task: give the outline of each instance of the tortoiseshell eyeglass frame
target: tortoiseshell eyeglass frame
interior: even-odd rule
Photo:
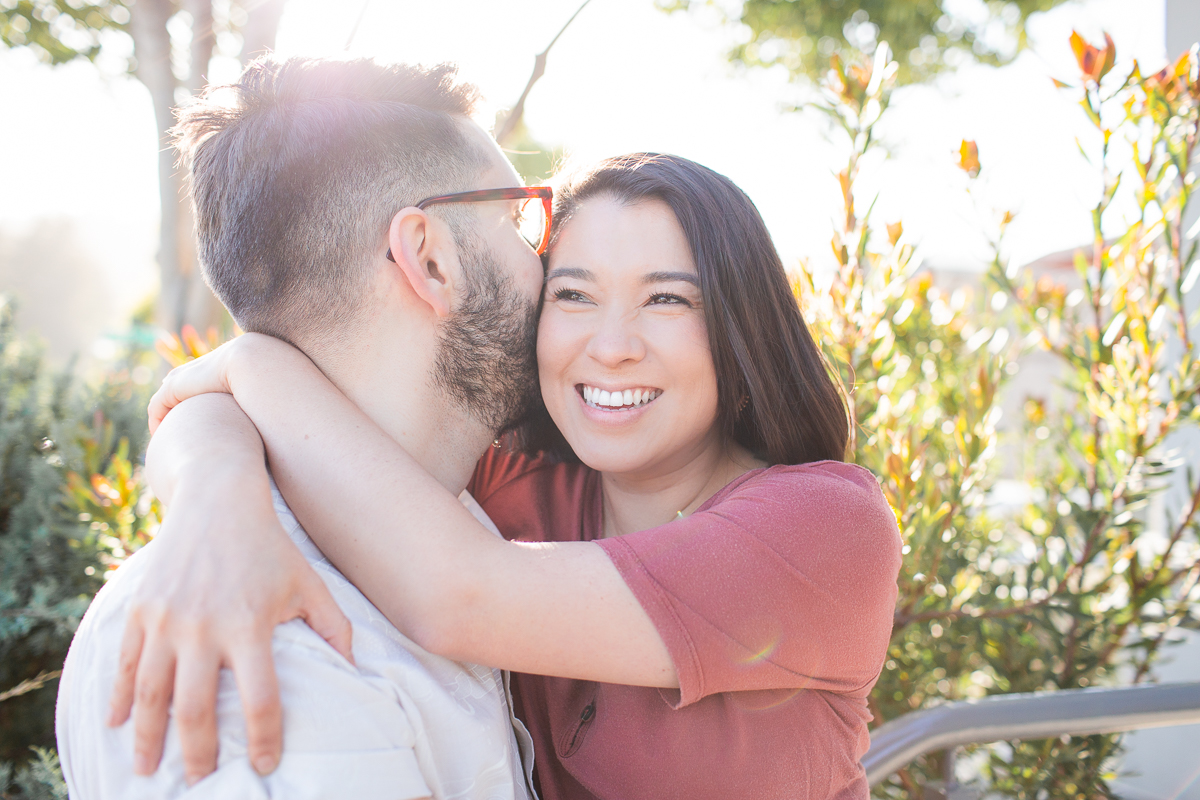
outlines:
[[[529,242],[539,256],[543,255],[548,243],[552,220],[553,188],[548,186],[534,186],[532,187],[512,187],[469,191],[431,197],[423,200],[416,204],[416,208],[423,210],[429,206],[439,204],[482,202],[504,200],[530,199],[537,198],[542,201],[545,214],[545,223],[539,242]],[[389,247],[385,257],[394,262],[395,260]]]

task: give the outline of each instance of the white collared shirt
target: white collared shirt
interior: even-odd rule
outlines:
[[[262,778],[249,765],[245,725],[232,672],[221,670],[217,714],[220,753],[217,771],[189,789],[185,783],[180,745],[174,724],[169,726],[161,765],[153,777],[134,776],[132,720],[113,730],[104,725],[128,607],[152,542],[128,559],[95,598],[76,632],[60,681],[56,724],[59,753],[71,800],[119,798],[288,798],[353,798],[357,800],[405,800],[424,797],[490,800],[529,800],[531,796],[532,745],[524,726],[512,716],[504,674],[492,668],[454,662],[424,651],[398,631],[318,550],[272,485],[277,514],[286,531],[324,581],[353,627],[353,666],[299,619],[276,627],[273,639],[273,654],[284,712],[284,753],[278,769]],[[489,529],[500,534],[471,496],[464,491],[459,500]]]

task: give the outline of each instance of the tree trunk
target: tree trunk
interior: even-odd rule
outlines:
[[[273,50],[285,0],[264,0],[257,3],[245,3],[251,7],[247,9],[248,19],[242,30],[243,41],[242,54],[242,64],[246,63],[254,57]]]
[[[191,250],[190,242],[180,227],[186,219],[186,206],[181,177],[176,167],[173,147],[168,132],[174,123],[175,90],[179,87],[171,63],[171,43],[166,24],[176,10],[170,0],[142,0],[131,7],[130,32],[134,40],[137,63],[136,75],[150,92],[159,134],[159,185],[161,213],[158,256],[160,288],[157,310],[158,324],[170,332],[177,332],[185,319],[188,286],[180,258],[183,242]]]
[[[179,326],[190,324],[203,334],[209,327],[221,327],[225,318],[224,309],[205,283],[197,260],[193,207],[185,192],[181,194],[182,201],[179,210],[179,271],[185,286],[182,315]],[[190,96],[197,96],[207,84],[207,74],[215,46],[212,0],[183,0],[180,6],[192,16],[192,39],[190,49],[189,75],[185,85]],[[180,184],[187,185],[181,173]]]
[[[131,6],[130,32],[134,40],[137,63],[136,75],[150,92],[159,134],[159,183],[161,216],[158,255],[160,290],[156,313],[159,326],[175,334],[187,323],[202,332],[219,325],[225,320],[222,308],[204,282],[197,259],[191,202],[187,195],[184,169],[176,164],[175,152],[169,132],[175,123],[175,111],[180,88],[193,97],[203,90],[215,43],[212,0],[141,0]],[[243,61],[272,48],[285,0],[244,1],[248,18],[243,28]],[[180,9],[187,11],[193,19],[188,79],[180,82],[171,66],[172,46],[166,23]]]

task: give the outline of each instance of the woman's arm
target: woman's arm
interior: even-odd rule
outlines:
[[[122,725],[134,710],[135,773],[151,775],[159,763],[170,706],[180,734],[186,778],[191,783],[210,773],[216,764],[216,701],[218,672],[222,665],[234,669],[246,722],[250,760],[262,775],[271,772],[278,761],[282,725],[270,638],[276,624],[300,617],[351,662],[351,626],[323,583],[282,529],[274,510],[262,443],[254,427],[228,394],[204,394],[182,403],[158,430],[147,453],[147,478],[170,512],[151,546],[139,557],[151,559],[134,594],[123,635],[117,681],[110,699],[110,725]]]
[[[678,683],[672,661],[654,625],[603,551],[592,543],[512,543],[494,536],[451,494],[327,380],[308,358],[287,344],[264,336],[242,336],[225,359],[227,386],[263,438],[275,480],[297,516],[324,553],[406,634],[430,651],[455,659],[526,672],[633,685],[675,687]]]

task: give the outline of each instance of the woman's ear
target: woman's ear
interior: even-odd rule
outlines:
[[[408,207],[398,212],[392,219],[388,233],[389,257],[414,293],[431,308],[437,317],[447,317],[452,307],[455,278],[459,273],[457,249],[448,226],[415,207]]]

